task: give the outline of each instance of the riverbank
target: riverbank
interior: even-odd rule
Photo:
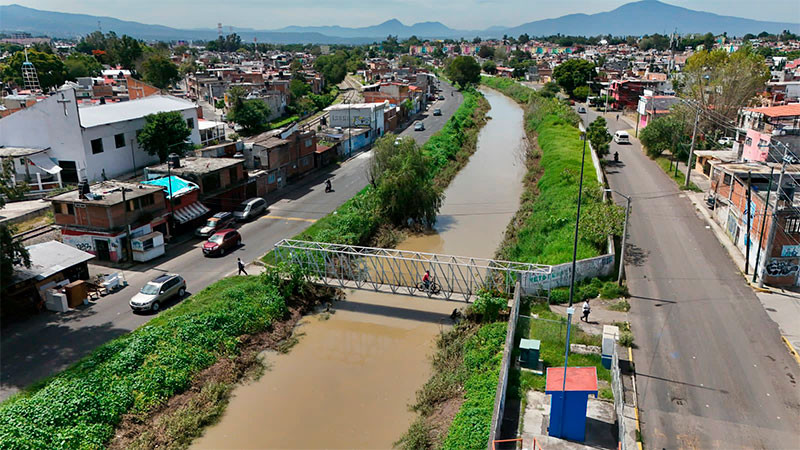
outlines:
[[[260,276],[225,278],[166,310],[148,324],[129,334],[108,342],[66,370],[29,388],[0,405],[0,440],[5,448],[101,448],[108,445],[126,447],[137,442],[183,447],[201,425],[213,420],[222,410],[234,383],[249,373],[258,363],[256,356],[262,350],[276,346],[291,330],[299,317],[322,301],[331,301],[333,290],[307,284],[297,270],[282,270],[275,268]],[[134,436],[141,430],[148,430],[150,435]]]

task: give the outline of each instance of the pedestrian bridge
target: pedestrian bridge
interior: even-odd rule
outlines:
[[[437,295],[448,299],[454,296],[460,296],[467,300],[478,292],[484,289],[497,291],[509,295],[513,294],[515,284],[519,280],[526,293],[549,290],[552,279],[552,266],[411,251],[285,239],[275,244],[276,261],[301,266],[317,281],[323,284],[362,289],[367,288],[394,293],[421,294],[431,296],[430,292],[418,288],[425,270],[429,270],[434,280],[441,288],[441,293]]]

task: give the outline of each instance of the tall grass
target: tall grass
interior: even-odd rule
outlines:
[[[194,374],[216,362],[219,358],[236,356],[239,346],[239,336],[263,331],[287,313],[289,298],[303,292],[302,274],[295,270],[283,271],[275,269],[260,276],[226,278],[215,283],[170,309],[134,332],[108,342],[66,370],[32,387],[0,405],[0,448],[102,448],[113,435],[114,429],[125,413],[146,413],[188,387]]]

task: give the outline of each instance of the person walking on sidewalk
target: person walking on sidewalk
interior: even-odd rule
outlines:
[[[245,265],[240,258],[237,258],[238,270],[238,274],[236,275],[242,275],[240,274],[244,273],[244,275],[248,275],[248,274],[245,269]]]
[[[620,120],[619,119],[619,114],[617,114],[616,117],[616,121]]]
[[[581,318],[581,320],[582,320],[588,323],[588,319],[590,312],[590,308],[589,301],[590,300],[586,299],[583,304],[582,310],[583,314]]]

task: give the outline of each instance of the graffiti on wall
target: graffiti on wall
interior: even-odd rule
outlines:
[[[522,289],[526,292],[530,292],[542,289],[548,289],[570,285],[572,267],[571,262],[552,266],[551,273],[547,275],[539,274],[533,274],[521,280]],[[597,257],[584,259],[576,262],[576,282],[586,279],[610,275],[614,271],[615,265],[614,254],[607,254]]]
[[[62,239],[63,243],[67,244],[85,252],[95,254],[95,250],[93,242],[91,236],[62,235]]]
[[[797,258],[772,258],[766,266],[766,274],[773,277],[786,277],[797,273],[799,268]]]
[[[783,246],[782,247],[781,256],[784,257],[799,257],[800,255],[800,245],[785,245]]]

